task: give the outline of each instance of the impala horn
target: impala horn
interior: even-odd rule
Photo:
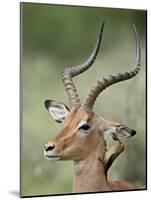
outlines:
[[[136,45],[136,63],[134,67],[132,69],[125,72],[108,75],[107,77],[102,78],[102,79],[97,81],[96,85],[93,87],[92,88],[88,94],[88,95],[83,104],[81,105],[85,108],[83,109],[92,110],[93,107],[96,100],[96,99],[103,90],[112,85],[121,81],[124,81],[134,77],[138,73],[140,69],[141,57],[140,40],[139,35],[136,28],[134,24],[133,23],[134,33],[135,31]]]
[[[78,66],[69,68],[66,68],[63,73],[63,81],[68,97],[69,97],[70,107],[76,107],[80,106],[80,101],[78,97],[78,95],[76,89],[72,80],[73,77],[76,76],[90,68],[94,62],[98,53],[101,42],[101,40],[103,33],[104,23],[106,22],[103,22],[101,28],[101,29],[98,36],[96,44],[89,58],[82,64]]]

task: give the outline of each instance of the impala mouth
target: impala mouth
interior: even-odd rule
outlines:
[[[49,152],[48,150],[48,152],[44,150],[44,155],[48,161],[49,160],[52,161],[56,161],[60,159],[61,157],[60,153],[58,156],[56,153],[56,156],[53,152]]]
[[[60,160],[61,156],[54,155],[52,156],[46,155],[46,159],[51,161],[55,161]]]

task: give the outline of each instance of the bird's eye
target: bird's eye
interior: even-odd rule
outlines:
[[[80,128],[79,126],[79,130],[83,130],[86,131],[90,129],[90,125],[86,124],[83,124]]]

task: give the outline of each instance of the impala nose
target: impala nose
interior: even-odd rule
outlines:
[[[55,147],[55,145],[53,144],[46,144],[44,147],[45,151],[47,152],[48,151],[52,151]]]

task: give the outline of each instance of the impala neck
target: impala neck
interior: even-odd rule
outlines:
[[[107,179],[105,173],[104,167],[103,160],[100,155],[103,155],[101,151],[101,148],[97,148],[96,152],[91,153],[85,160],[75,161],[74,162],[75,173],[73,181],[73,192],[77,192],[75,193],[82,192],[89,192],[106,191],[111,190],[110,186],[108,184]]]

